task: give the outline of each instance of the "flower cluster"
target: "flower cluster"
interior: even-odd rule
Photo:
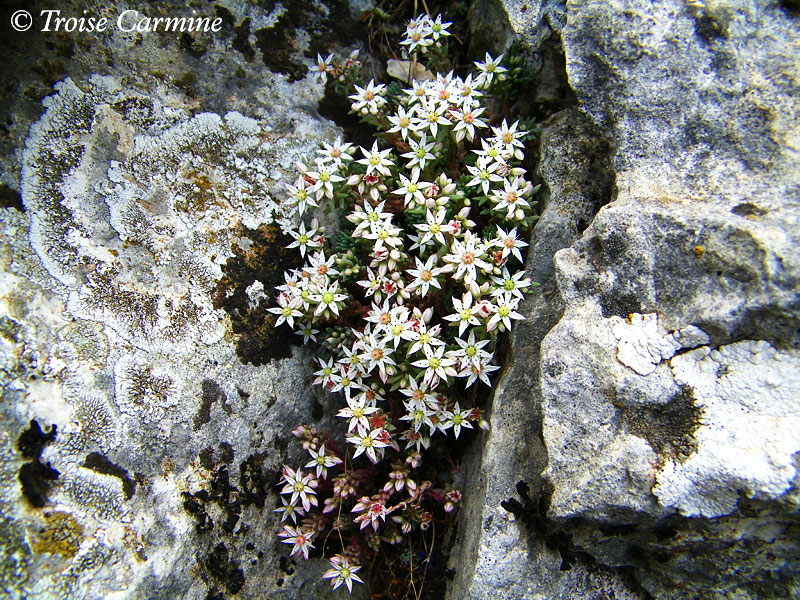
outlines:
[[[405,38],[400,43],[408,48],[409,52],[419,51],[424,52],[428,49],[439,44],[440,40],[451,35],[447,28],[452,24],[447,22],[442,22],[441,14],[434,20],[426,14],[418,17],[410,21],[406,30]]]
[[[384,84],[355,85],[351,111],[382,127],[385,133],[369,147],[356,147],[339,139],[321,149],[311,165],[298,163],[298,178],[288,186],[288,203],[301,215],[325,202],[345,210],[346,228],[328,239],[315,220],[289,231],[306,262],[303,268],[287,273],[272,312],[308,342],[322,342],[314,383],[343,399],[337,414],[347,432],[338,438],[304,425],[294,430],[310,457],[302,470],[285,466],[282,475],[282,539],[305,558],[322,530],[336,531],[342,546],[324,577],[333,579],[333,587],[358,581],[359,560],[385,543],[393,544],[412,531],[428,529],[438,507],[446,513],[454,510],[462,495],[432,464],[427,470],[426,450],[467,430],[489,427],[469,388],[491,385],[491,374],[499,369],[494,356],[498,336],[523,317],[518,308],[525,292],[534,285],[521,269],[526,236],[534,220],[531,198],[537,189],[528,181],[522,164],[526,131],[490,114],[483,100],[505,69],[488,55],[475,76],[438,75],[429,81],[414,81],[399,95],[390,96]],[[412,52],[436,45],[447,36],[448,23],[424,15],[410,22],[404,43]],[[320,73],[327,73],[333,57],[320,59]]]

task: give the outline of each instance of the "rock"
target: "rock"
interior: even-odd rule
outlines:
[[[563,0],[479,0],[472,3],[470,8],[472,12],[470,23],[471,42],[478,51],[489,50],[502,53],[513,41],[520,41],[533,51],[538,51],[546,40],[554,33],[559,34],[566,20],[566,8]]]
[[[67,44],[57,75],[41,96],[22,93],[38,75],[19,69],[6,83],[20,91],[2,105],[15,118],[10,130],[19,138],[18,147],[3,145],[2,178],[6,186],[0,215],[0,388],[0,587],[12,598],[264,598],[327,597],[332,586],[319,578],[328,562],[316,558],[300,569],[278,538],[277,485],[281,464],[303,459],[289,432],[295,426],[310,421],[321,400],[311,389],[312,357],[289,334],[277,329],[266,308],[274,302],[274,288],[293,259],[281,229],[297,217],[282,205],[286,182],[295,175],[294,162],[312,153],[338,131],[315,110],[324,90],[309,77],[285,77],[269,70],[246,33],[230,49],[237,28],[265,30],[283,18],[280,6],[271,13],[245,3],[227,2],[209,10],[226,18],[220,36],[171,37],[156,33],[129,36],[117,31],[93,41],[98,44],[89,52],[86,35],[36,35],[10,61],[37,64],[27,53],[44,42]],[[39,430],[48,439],[30,456],[27,432]],[[294,75],[311,59],[290,55]],[[294,12],[296,27],[311,17]],[[294,28],[280,27],[281,35],[295,34]],[[164,7],[182,15],[186,6]]]
[[[541,340],[560,317],[564,307],[556,287],[552,258],[557,251],[574,243],[599,206],[610,199],[613,181],[608,160],[609,149],[591,122],[576,109],[566,109],[542,125],[542,156],[538,171],[549,191],[542,214],[535,228],[526,266],[527,275],[541,285],[520,309],[526,317],[512,332],[510,354],[514,358],[496,390],[490,417],[492,428],[482,449],[476,447],[466,461],[465,472],[474,474],[469,477],[452,561],[457,575],[448,591],[448,598],[509,599],[544,597],[593,598],[601,590],[610,597],[643,598],[625,575],[571,555],[569,545],[558,544],[558,532],[540,521],[541,506],[523,507],[530,513],[514,515],[505,507],[517,484],[527,481],[536,487],[532,493],[538,497],[546,495],[537,476],[548,463],[542,438],[540,405],[530,399],[539,393],[539,348]],[[561,570],[566,560],[576,563],[567,570]]]
[[[483,56],[484,51],[496,56],[509,53],[524,60],[525,73],[531,79],[514,92],[518,97],[515,102],[516,111],[525,113],[533,110],[540,114],[550,115],[576,102],[564,69],[565,60],[560,38],[560,34],[566,20],[566,9],[564,0],[474,0],[470,7],[470,50],[474,56]]]
[[[569,81],[584,111],[604,130],[615,146],[614,164],[620,199],[647,199],[696,204],[713,201],[724,211],[722,200],[731,210],[742,204],[737,210],[741,217],[760,217],[798,194],[798,95],[795,17],[775,2],[746,3],[733,0],[700,3],[632,1],[628,2],[570,1],[562,34]]]
[[[677,599],[701,597],[781,598],[797,596],[800,585],[797,538],[798,477],[797,384],[800,311],[798,111],[798,65],[794,13],[776,3],[587,2],[569,2],[561,34],[569,85],[606,148],[616,185],[610,203],[585,204],[583,227],[554,241],[556,286],[526,303],[527,324],[517,329],[512,345],[515,361],[498,386],[494,401],[493,428],[478,464],[480,494],[465,500],[473,520],[485,514],[484,529],[462,539],[480,557],[457,577],[450,597],[582,597],[568,574],[556,579],[546,566],[556,549],[571,572],[602,564],[630,593]],[[541,174],[554,200],[567,185],[548,175],[548,156],[574,157],[571,142],[550,138],[543,129]],[[537,253],[556,205],[551,201],[535,231],[527,269],[546,273],[552,253]],[[504,506],[525,523],[533,538],[499,518],[503,485],[508,498]],[[521,7],[503,1],[509,23],[522,22]],[[549,301],[548,312],[533,308]]]

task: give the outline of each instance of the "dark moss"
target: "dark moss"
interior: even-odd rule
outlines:
[[[659,455],[684,460],[696,451],[696,443],[692,434],[699,428],[702,409],[696,405],[692,389],[686,385],[666,403],[621,407],[621,424],[627,431],[645,439]]]
[[[226,442],[222,442],[219,447],[220,453],[220,458],[225,464],[229,464],[233,461],[235,454],[233,449],[231,445]]]
[[[65,59],[71,59],[75,54],[75,41],[69,33],[63,32],[59,32],[54,35],[45,39],[44,44],[47,50],[58,57]]]
[[[33,459],[38,461],[41,453],[45,445],[55,438],[57,430],[57,426],[55,424],[51,426],[49,431],[44,432],[39,424],[36,420],[31,420],[28,428],[24,430],[20,435],[17,442],[17,447],[24,458]]]
[[[308,71],[308,67],[303,63],[295,59],[296,43],[295,39],[297,30],[309,21],[309,11],[314,9],[312,3],[307,0],[297,0],[286,5],[286,10],[271,27],[259,29],[255,33],[257,47],[262,51],[262,58],[264,62],[271,70],[288,75],[289,81],[295,81],[304,77]]]
[[[31,69],[34,73],[38,74],[43,82],[48,88],[52,88],[56,82],[60,81],[67,76],[67,71],[64,63],[57,59],[41,58],[37,64],[32,66]]]
[[[231,559],[227,548],[223,543],[219,543],[209,555],[205,559],[204,564],[209,574],[221,582],[231,594],[236,594],[241,590],[244,585],[245,581],[243,570],[239,567],[239,563]]]
[[[0,316],[0,336],[13,344],[19,343],[19,336],[21,329],[21,325],[16,321],[5,315]]]
[[[333,45],[346,45],[351,44],[359,40],[366,41],[368,36],[367,31],[361,21],[353,18],[348,0],[327,0],[326,5],[328,12],[324,19],[319,22],[314,22],[309,28],[312,36],[306,56],[314,59],[318,53],[324,55]]]
[[[615,288],[610,291],[601,293],[600,298],[600,304],[603,317],[617,316],[626,318],[632,313],[641,313],[643,309],[641,304],[636,294]]]
[[[197,76],[192,71],[188,71],[174,79],[175,86],[182,90],[187,96],[196,96],[196,92],[195,85],[197,81]]]
[[[263,467],[266,455],[258,453],[250,456],[240,464],[239,489],[231,483],[227,464],[220,464],[214,460],[214,450],[209,447],[200,452],[199,461],[206,470],[211,471],[208,480],[208,488],[191,493],[183,493],[184,508],[196,518],[198,531],[210,531],[214,525],[212,520],[208,515],[207,506],[214,503],[225,517],[219,528],[226,534],[233,534],[240,520],[243,508],[252,505],[263,508],[267,496],[277,485],[280,477],[277,472]],[[219,455],[224,459],[233,459],[233,452],[228,444],[221,444]],[[237,533],[241,533],[247,529],[244,525]]]
[[[200,58],[207,52],[207,45],[200,39],[185,32],[179,38],[180,47],[191,56],[195,58]]]
[[[25,211],[24,205],[23,205],[20,193],[4,184],[0,184],[0,208],[13,208],[21,212]]]
[[[234,36],[232,42],[232,47],[241,53],[248,62],[255,60],[255,50],[249,41],[250,29],[250,18],[245,18],[238,26],[234,27]]]
[[[305,64],[293,59],[294,40],[291,36],[293,30],[286,28],[279,19],[272,27],[260,29],[255,32],[257,46],[262,52],[263,61],[271,70],[288,75],[288,81],[293,82],[303,78],[308,73],[308,68]]]
[[[200,451],[198,456],[200,464],[204,469],[209,470],[213,469],[214,465],[214,449],[210,446],[205,448]]]
[[[213,455],[218,454],[224,460],[233,460],[233,451],[230,445],[222,443],[217,454],[209,447],[201,451],[200,461],[210,473],[206,478],[205,489],[182,493],[184,509],[196,519],[196,531],[203,533],[213,533],[217,539],[222,538],[208,555],[197,559],[203,570],[202,575],[209,587],[208,591],[209,597],[220,593],[218,588],[223,587],[228,593],[237,594],[245,584],[244,574],[238,563],[230,558],[229,547],[237,547],[237,556],[243,546],[249,553],[256,549],[255,541],[247,539],[251,527],[241,519],[244,509],[249,506],[264,507],[266,496],[274,492],[281,476],[276,471],[264,468],[265,454],[253,454],[240,463],[239,488],[231,483],[227,465],[216,462]],[[215,524],[208,512],[220,513],[223,517]],[[259,558],[263,557],[263,553],[259,552]]]
[[[29,462],[22,465],[18,474],[18,479],[21,485],[23,495],[32,506],[38,508],[44,507],[47,502],[47,496],[52,485],[52,482],[58,479],[60,473],[51,467],[49,463],[42,464],[38,459],[33,462]]]
[[[214,403],[219,401],[222,408],[228,413],[232,410],[228,404],[227,396],[217,383],[210,379],[203,379],[201,386],[201,406],[193,420],[194,431],[199,430],[201,426],[210,422],[210,414],[211,408]]]
[[[740,203],[731,210],[732,213],[746,218],[756,218],[765,215],[768,211],[757,206],[751,203]]]
[[[800,17],[800,0],[780,0],[780,4],[786,13],[787,14],[794,17]]]
[[[264,468],[264,462],[266,455],[258,453],[252,455],[240,464],[240,482],[242,502],[245,504],[251,504],[262,508],[268,495],[275,487],[279,480],[280,476],[277,472]]]
[[[725,19],[722,16],[713,14],[707,11],[701,11],[695,18],[695,33],[702,43],[708,44],[718,39],[726,39],[728,36],[728,26]]]
[[[237,354],[242,362],[257,365],[265,364],[274,359],[292,356],[290,346],[301,341],[287,325],[275,328],[276,316],[266,311],[269,307],[276,306],[276,286],[284,284],[283,272],[301,267],[301,257],[295,250],[285,248],[292,241],[290,237],[282,234],[276,225],[268,225],[255,230],[241,228],[239,233],[253,242],[249,249],[234,248],[235,256],[227,261],[223,268],[224,274],[214,293],[214,306],[225,310],[231,319]],[[253,307],[246,291],[256,281],[263,283],[266,297]]]
[[[233,28],[235,22],[235,18],[233,14],[225,7],[218,4],[214,6],[215,13],[215,17],[221,18],[222,31],[227,31]]]
[[[182,496],[184,500],[183,504],[183,508],[195,518],[196,522],[195,528],[198,533],[205,533],[211,531],[214,526],[213,520],[208,514],[202,502],[197,496],[186,492],[182,492]]]
[[[86,457],[83,466],[99,473],[111,475],[119,478],[122,482],[123,493],[128,500],[135,494],[136,483],[129,475],[126,469],[111,462],[108,458],[97,452],[93,452]]]

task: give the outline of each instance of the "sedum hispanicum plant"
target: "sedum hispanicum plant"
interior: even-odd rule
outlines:
[[[530,199],[535,192],[522,167],[525,132],[505,120],[492,126],[484,98],[505,75],[501,60],[487,55],[465,79],[450,73],[419,81],[393,94],[384,83],[356,84],[359,65],[353,54],[340,64],[329,57],[318,59],[318,76],[349,88],[352,111],[380,129],[371,147],[356,147],[339,139],[323,147],[311,165],[298,163],[299,176],[288,188],[288,201],[300,215],[323,204],[346,215],[346,227],[328,239],[315,220],[289,231],[305,261],[304,268],[286,273],[274,309],[277,325],[288,324],[307,342],[321,343],[314,383],[342,399],[338,414],[348,432],[338,438],[304,424],[293,431],[308,453],[308,462],[297,468],[283,467],[281,483],[282,542],[292,545],[291,554],[308,559],[310,549],[337,547],[324,576],[335,588],[361,581],[359,570],[382,546],[406,543],[413,532],[428,530],[437,515],[453,511],[462,497],[448,473],[447,452],[432,453],[470,429],[490,427],[475,402],[477,386],[491,386],[491,375],[500,368],[493,359],[498,337],[523,316],[517,310],[524,293],[535,285],[522,273],[523,250],[534,219]],[[409,22],[403,45],[416,56],[433,56],[441,64],[449,23],[423,15]]]

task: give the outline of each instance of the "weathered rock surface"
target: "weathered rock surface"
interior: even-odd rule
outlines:
[[[641,598],[627,577],[577,556],[568,545],[561,543],[558,532],[541,521],[523,522],[502,505],[515,493],[517,483],[541,472],[547,466],[547,450],[543,442],[541,405],[530,400],[541,393],[539,375],[540,341],[562,316],[563,304],[554,278],[553,257],[556,252],[572,244],[600,206],[609,201],[613,190],[613,175],[610,169],[609,148],[596,128],[579,110],[572,108],[559,113],[543,125],[541,162],[538,171],[549,191],[541,217],[536,226],[526,267],[528,275],[541,284],[532,297],[523,301],[527,320],[517,324],[511,336],[510,365],[496,391],[491,414],[492,429],[483,448],[475,448],[464,467],[474,478],[474,484],[469,486],[459,522],[459,532],[454,559],[456,575],[447,597],[510,600],[520,598],[591,598],[602,592],[606,597]],[[572,565],[569,570],[561,570],[566,561]]]
[[[17,146],[3,139],[0,298],[0,590],[10,598],[269,598],[327,597],[331,584],[319,578],[328,562],[317,559],[299,569],[277,538],[276,485],[282,462],[302,460],[289,430],[308,420],[319,403],[309,384],[311,357],[276,333],[265,309],[272,297],[247,297],[256,280],[270,291],[288,264],[280,225],[294,217],[280,205],[295,163],[335,136],[336,128],[315,111],[323,90],[305,72],[307,59],[299,53],[285,56],[286,77],[274,54],[263,56],[259,46],[289,10],[279,4],[269,12],[246,3],[224,2],[208,10],[225,18],[220,35],[172,37],[157,33],[125,35],[117,31],[104,37],[35,34],[9,61],[24,64],[40,42],[65,46],[47,79],[19,69],[3,81],[19,93],[2,99]],[[79,13],[82,4],[62,3],[62,13]],[[299,14],[294,6],[294,23],[323,17]],[[295,31],[283,23],[276,33],[287,37]],[[179,17],[187,6],[162,7]]]
[[[493,410],[514,418],[493,418],[494,428],[479,460],[486,501],[474,514],[492,515],[481,530],[462,530],[465,544],[480,550],[476,566],[467,565],[451,592],[453,597],[589,597],[568,575],[597,560],[638,592],[661,598],[731,597],[784,598],[800,594],[798,551],[798,396],[800,300],[800,190],[797,14],[772,2],[574,2],[567,3],[561,34],[568,78],[581,109],[607,143],[616,187],[613,201],[584,217],[590,225],[555,254],[556,293],[543,280],[542,297],[527,304],[528,328],[515,331],[515,362],[498,387]],[[544,126],[540,172],[552,195],[534,235],[534,245],[553,239],[547,227],[564,183],[553,181],[547,157],[562,152]],[[566,576],[544,566],[554,548],[578,556]],[[505,504],[527,524],[498,522],[503,487],[517,501]],[[510,23],[521,23],[520,7],[504,1]],[[548,3],[529,3],[526,13],[545,14]],[[553,254],[538,254],[533,246],[528,270]],[[536,305],[550,299],[547,316]],[[556,592],[552,583],[557,574],[562,582]],[[565,161],[575,156],[565,144]]]
[[[797,334],[800,317],[800,98],[797,11],[788,1],[482,0],[473,4],[473,46],[503,48],[518,38],[530,52],[537,79],[521,97],[547,109],[579,102],[543,123],[539,173],[546,189],[526,268],[541,287],[523,306],[528,320],[516,329],[508,349],[510,365],[498,387],[491,413],[493,431],[466,459],[467,486],[452,563],[451,599],[799,597],[800,359]],[[362,2],[256,4],[223,0],[210,9],[225,22],[220,36],[9,34],[4,68],[0,149],[0,589],[12,598],[316,598],[330,595],[320,559],[298,569],[276,537],[274,484],[282,461],[297,462],[286,425],[302,423],[319,406],[308,385],[308,356],[275,343],[257,291],[282,271],[279,234],[281,185],[297,160],[335,132],[315,111],[320,92],[306,75],[309,56],[328,47],[315,25],[347,44]],[[77,15],[84,4],[67,1],[58,8]],[[188,16],[189,6],[161,6]]]

